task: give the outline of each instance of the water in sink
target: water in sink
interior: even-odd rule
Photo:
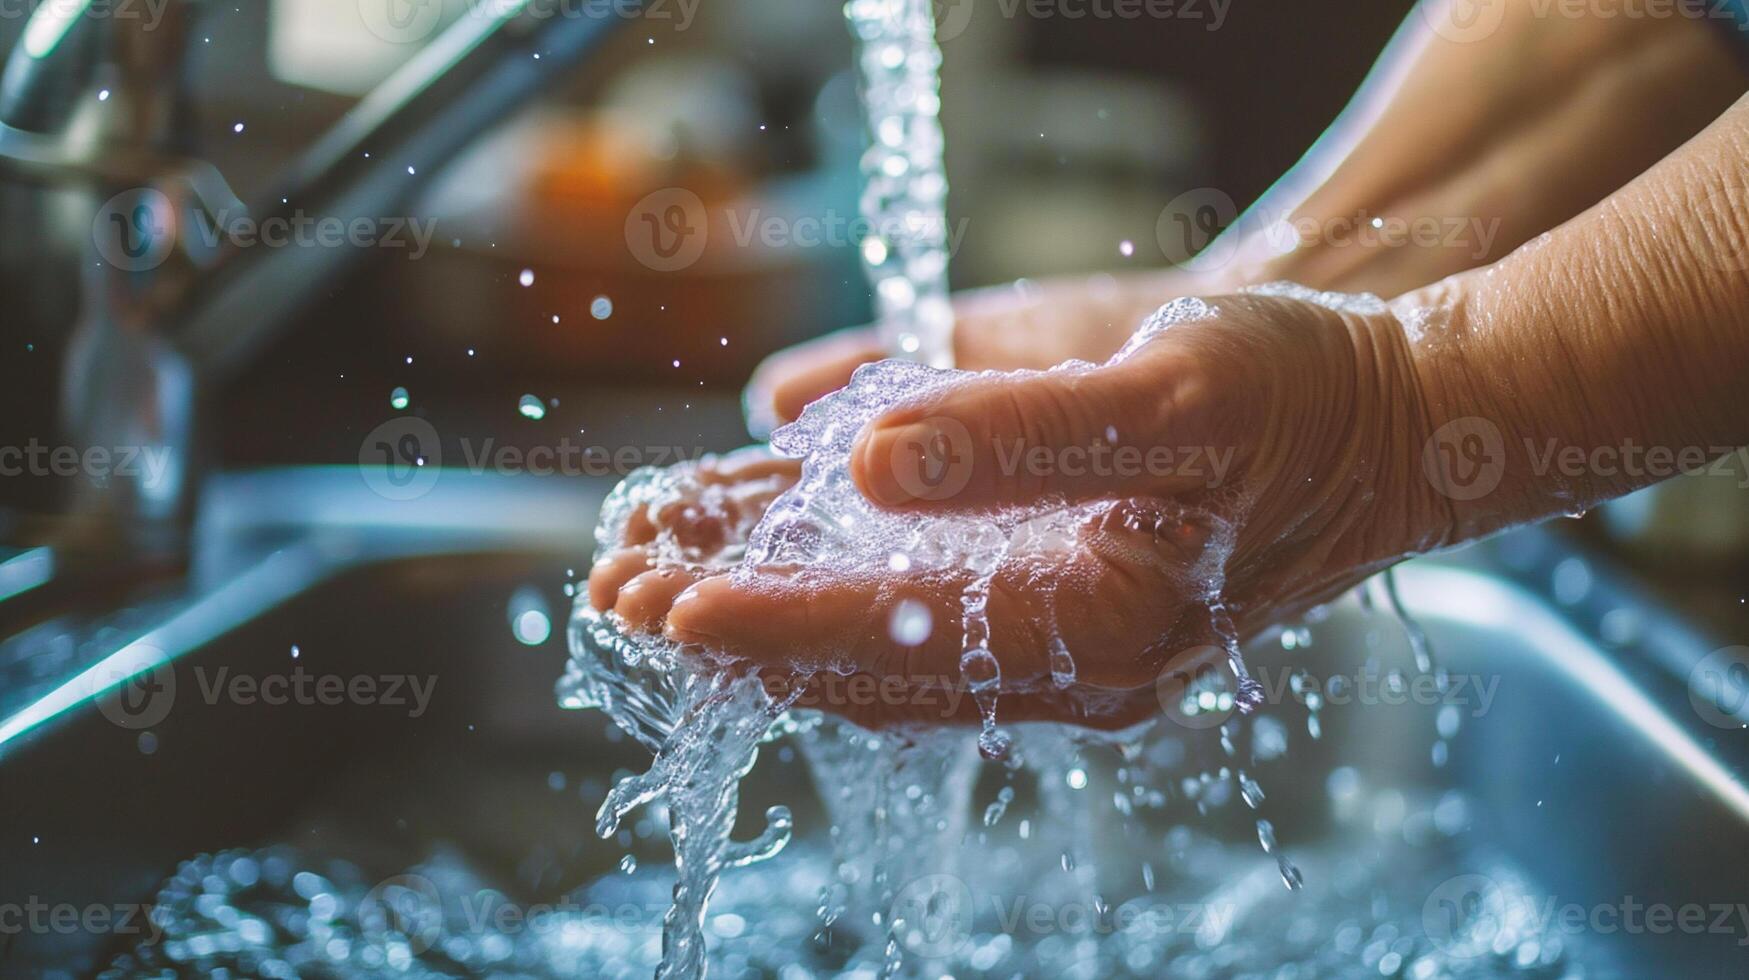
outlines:
[[[1221,840],[1188,823],[1149,833],[1149,863],[1126,866],[1128,887],[1095,896],[1078,891],[1075,871],[1055,870],[1056,881],[1026,879],[1031,827],[1018,806],[968,836],[980,860],[927,883],[947,885],[910,940],[909,974],[961,976],[1172,977],[1602,977],[1627,975],[1597,947],[1579,942],[1542,912],[1534,885],[1508,860],[1465,843],[1466,800],[1449,791],[1396,807],[1367,806],[1363,774],[1338,769],[1328,782],[1332,801],[1356,815],[1339,836],[1300,851],[1308,882],[1298,893],[1282,889],[1275,865],[1250,845]],[[165,935],[116,959],[105,976],[447,977],[471,975],[614,978],[649,977],[662,961],[662,922],[674,882],[672,868],[650,868],[606,876],[579,892],[536,906],[507,898],[460,853],[444,852],[385,881],[348,862],[283,846],[197,857],[181,866],[156,896],[154,914]],[[886,956],[847,921],[823,924],[819,897],[834,887],[830,849],[806,842],[768,861],[730,873],[703,923],[714,975],[737,977],[873,977],[884,971]],[[1492,883],[1488,909],[1466,909],[1461,884],[1480,871]],[[1111,773],[1095,771],[1076,794],[1089,800]]]

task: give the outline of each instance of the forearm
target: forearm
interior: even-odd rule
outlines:
[[[1404,313],[1420,334],[1415,353],[1435,430],[1464,418],[1487,423],[1445,430],[1447,440],[1496,428],[1502,466],[1498,489],[1476,499],[1455,499],[1456,536],[1467,539],[1510,524],[1583,509],[1666,477],[1749,442],[1749,407],[1742,390],[1749,366],[1749,101],[1745,98],[1675,153],[1605,201],[1490,268],[1463,274],[1404,298],[1400,310],[1426,309],[1428,319]],[[1430,450],[1463,459],[1453,445]]]
[[[1238,224],[1240,242],[1231,284],[1286,278],[1327,289],[1395,295],[1467,269],[1488,264],[1613,192],[1707,124],[1749,81],[1712,24],[1689,18],[1561,17],[1531,0],[1511,0],[1499,27],[1486,37],[1459,43],[1459,31],[1434,29],[1444,7],[1425,4],[1414,12],[1348,110],[1316,148]]]

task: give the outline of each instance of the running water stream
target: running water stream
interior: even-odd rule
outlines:
[[[978,754],[995,763],[1009,758],[1013,738],[996,725],[1003,681],[988,622],[989,588],[1006,561],[1038,561],[1047,569],[1081,528],[1116,505],[1108,503],[1068,507],[1057,500],[977,518],[914,519],[884,512],[866,502],[850,478],[851,445],[865,423],[895,405],[965,379],[952,366],[952,311],[948,301],[946,191],[939,89],[940,58],[931,0],[852,0],[845,9],[855,38],[868,134],[861,212],[870,231],[860,250],[876,303],[881,337],[896,360],[863,368],[847,388],[812,405],[798,421],[773,433],[772,448],[804,463],[800,481],[776,500],[755,528],[734,527],[725,540],[748,544],[703,556],[659,536],[656,565],[742,575],[759,566],[782,566],[799,578],[902,563],[911,573],[963,575],[961,680],[981,714]],[[842,724],[790,717],[788,701],[774,701],[750,674],[699,673],[661,637],[622,635],[611,620],[580,601],[572,632],[574,660],[559,690],[566,707],[600,707],[657,753],[651,770],[617,784],[602,805],[597,831],[609,838],[630,810],[659,799],[667,804],[676,859],[675,903],[665,921],[661,977],[700,977],[705,967],[704,909],[723,868],[777,853],[788,839],[789,814],[775,807],[766,831],[750,844],[731,843],[739,779],[753,766],[760,742],[779,733],[801,734],[818,785],[841,787],[840,797],[826,801],[834,817],[840,881],[822,898],[821,922],[831,924],[851,905],[873,910],[868,923],[886,932],[883,974],[900,971],[906,937],[921,919],[894,906],[895,896],[925,868],[945,866],[945,849],[959,840],[973,776],[953,733],[893,740]],[[619,546],[629,521],[680,503],[697,507],[705,492],[688,466],[630,477],[605,503],[597,542],[602,554]],[[1195,520],[1213,529],[1201,561],[1186,568],[1185,593],[1207,608],[1212,629],[1226,639],[1238,681],[1238,704],[1249,711],[1257,699],[1219,602],[1221,568],[1231,545],[1231,527],[1211,514],[1154,515],[1154,522]],[[1119,357],[1128,355],[1145,336],[1210,311],[1180,304],[1157,313]],[[1076,677],[1073,655],[1048,622],[1052,681],[1064,687]],[[1067,756],[1059,739],[1054,752],[1040,752],[1033,765],[1061,764]],[[1298,888],[1300,872],[1280,856],[1283,880]],[[1258,823],[1264,850],[1277,852],[1267,822]],[[899,771],[930,774],[897,789]],[[872,781],[864,769],[871,757],[884,767]],[[1063,870],[1074,871],[1073,848],[1064,847]],[[939,895],[910,896],[929,910]],[[820,650],[816,659],[831,663],[834,651]]]
[[[935,39],[933,0],[849,0],[845,11],[856,41],[861,95],[870,142],[861,164],[864,186],[859,211],[871,231],[861,244],[862,262],[874,291],[880,337],[889,354],[940,368],[953,367],[953,318],[948,289],[948,234],[943,133],[939,122],[941,53]]]

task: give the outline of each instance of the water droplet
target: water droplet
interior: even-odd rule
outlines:
[[[923,644],[931,635],[933,627],[933,617],[927,606],[915,599],[905,599],[895,606],[889,618],[889,634],[894,641],[902,646],[914,647]]]
[[[636,857],[631,854],[625,854],[619,862],[619,869],[626,874],[630,874],[636,871],[638,864]]]
[[[1259,783],[1246,773],[1240,772],[1238,776],[1242,799],[1250,808],[1255,809],[1264,801],[1265,795]]]
[[[1291,891],[1298,891],[1303,888],[1304,882],[1303,874],[1297,865],[1284,859],[1277,863],[1284,884]]]
[[[546,414],[546,406],[540,399],[532,394],[524,394],[519,401],[518,408],[521,415],[532,420],[539,420],[544,418]]]
[[[391,391],[390,398],[390,403],[393,408],[398,411],[406,409],[410,403],[410,395],[407,388],[403,387],[396,387]]]
[[[604,295],[598,295],[591,301],[590,310],[591,316],[597,320],[605,320],[612,316],[614,308],[611,298]]]
[[[525,268],[520,272],[519,281],[523,287],[529,287],[533,285],[535,280],[535,272],[530,268]]]
[[[1052,635],[1049,641],[1050,667],[1053,683],[1057,688],[1066,688],[1074,685],[1077,678],[1077,669],[1071,653],[1060,636]]]
[[[1014,798],[1014,791],[1012,787],[1004,786],[999,790],[996,800],[989,804],[983,815],[983,822],[985,827],[993,827],[1001,820]]]

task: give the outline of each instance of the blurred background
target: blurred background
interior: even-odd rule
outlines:
[[[856,212],[862,135],[842,6],[820,0],[669,1],[611,32],[601,50],[426,179],[397,218],[430,232],[429,247],[365,247],[342,276],[305,295],[270,297],[297,309],[237,370],[198,394],[203,463],[225,467],[357,461],[363,436],[393,414],[391,391],[408,390],[408,412],[432,422],[454,463],[461,438],[534,446],[569,435],[597,445],[661,443],[716,450],[744,443],[737,393],[759,358],[786,344],[869,318],[869,297],[848,227]],[[1188,188],[1216,187],[1244,206],[1299,157],[1344,104],[1408,8],[1397,1],[1186,3],[1181,20],[1011,17],[1007,0],[962,0],[940,8],[956,289],[1063,271],[1163,265],[1153,228],[1163,205]],[[429,39],[385,38],[361,17],[356,0],[203,4],[190,36],[189,118],[178,136],[187,153],[212,162],[244,202],[269,195],[289,163]],[[53,220],[55,191],[9,188],[0,199],[1,389],[0,444],[61,440],[58,389],[80,303],[80,268],[90,241]],[[683,269],[653,269],[628,248],[627,225],[643,198],[666,187],[696,193],[712,224],[704,252]],[[0,480],[0,505],[33,515],[66,507],[68,480]],[[25,18],[0,17],[0,45],[10,50]],[[539,424],[517,411],[524,393],[547,403]],[[464,4],[450,0],[444,22],[461,17]],[[773,218],[782,235],[758,233]]]

